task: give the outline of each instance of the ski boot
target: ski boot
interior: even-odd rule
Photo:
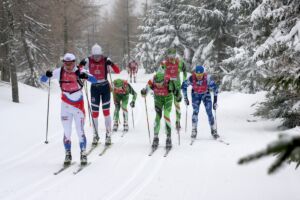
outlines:
[[[64,162],[64,166],[67,166],[71,164],[72,158],[71,151],[66,151],[65,159]]]
[[[118,129],[118,123],[119,122],[115,121],[113,127],[113,132],[116,132]]]
[[[176,129],[178,132],[181,128],[180,123],[179,121],[176,121]]]
[[[87,155],[85,150],[82,150],[80,155],[81,165],[86,165],[87,163]]]
[[[129,127],[128,126],[128,122],[124,122],[124,130],[122,131],[127,132],[128,132]]]
[[[159,144],[159,140],[158,135],[155,135],[153,140],[152,147],[153,149],[157,148]]]
[[[191,137],[192,139],[196,139],[197,134],[197,130],[198,129],[194,128],[193,127]]]
[[[217,129],[212,128],[211,131],[211,135],[212,135],[214,139],[218,139],[220,137],[217,132]]]
[[[93,141],[92,142],[92,146],[97,146],[98,144],[99,139],[100,139],[98,135],[99,134],[94,134]]]
[[[108,132],[106,135],[105,146],[107,146],[111,145],[111,137],[112,136],[108,135]]]
[[[171,137],[172,136],[168,135],[166,141],[166,149],[171,149],[172,148],[172,144]]]

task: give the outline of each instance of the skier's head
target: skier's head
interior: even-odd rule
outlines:
[[[167,55],[169,58],[173,58],[173,60],[176,56],[176,49],[173,47],[169,48],[167,51]]]
[[[123,80],[119,79],[116,79],[114,82],[114,86],[117,88],[119,88],[123,87]]]
[[[164,81],[165,73],[165,69],[164,71],[163,67],[159,67],[156,73],[155,77],[155,81],[161,83],[159,82],[163,82]]]
[[[203,78],[205,72],[205,68],[203,66],[199,65],[198,64],[195,68],[194,72],[196,76],[197,79],[200,80]]]
[[[75,62],[76,58],[74,54],[70,53],[66,53],[63,58],[63,62],[64,66],[67,71],[72,71],[75,66]]]
[[[102,55],[102,50],[101,46],[100,46],[96,43],[97,44],[93,45],[91,52],[92,55],[94,60],[97,62],[101,59]]]

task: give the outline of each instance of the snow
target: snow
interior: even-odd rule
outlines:
[[[185,107],[182,103],[182,117],[181,146],[178,145],[173,122],[173,149],[167,158],[163,157],[165,138],[163,123],[160,135],[160,147],[151,158],[147,156],[150,149],[145,112],[144,101],[139,94],[134,110],[135,128],[132,128],[131,111],[129,107],[129,124],[131,129],[124,137],[120,137],[121,132],[114,134],[112,139],[113,145],[102,158],[97,156],[103,147],[104,137],[104,124],[102,115],[100,119],[100,134],[102,144],[87,158],[93,163],[74,177],[72,173],[78,166],[74,166],[60,174],[54,177],[53,172],[59,169],[64,158],[64,151],[62,141],[63,130],[60,121],[60,93],[58,84],[52,83],[50,102],[49,144],[44,144],[46,119],[47,99],[47,90],[42,90],[19,84],[20,98],[21,104],[11,103],[10,85],[0,82],[0,105],[1,137],[0,144],[1,148],[0,159],[0,200],[7,200],[19,199],[26,200],[42,199],[47,200],[59,199],[120,200],[130,199],[143,200],[160,200],[164,199],[180,200],[184,199],[193,200],[203,199],[208,200],[222,199],[239,200],[267,199],[278,200],[286,199],[293,200],[300,200],[299,190],[300,176],[299,171],[295,171],[293,164],[282,169],[276,174],[271,176],[267,175],[267,168],[274,159],[268,158],[243,166],[237,165],[238,159],[244,156],[262,149],[268,144],[276,139],[279,132],[275,129],[281,122],[253,119],[258,122],[247,122],[248,119],[253,120],[252,114],[255,108],[253,104],[264,99],[265,93],[261,92],[254,95],[231,92],[222,92],[219,96],[219,107],[217,111],[218,129],[222,138],[231,144],[228,146],[212,140],[203,106],[201,107],[198,134],[198,138],[193,146],[189,145],[190,140],[192,107],[188,108],[188,132],[184,133],[185,119]],[[137,82],[132,87],[139,93],[141,88],[145,86],[147,81],[153,75],[145,75],[140,69]],[[153,97],[149,95],[147,100],[151,132],[152,137],[155,113],[153,103]],[[72,139],[73,143],[72,148],[73,160],[79,163],[79,152],[77,136],[73,131]],[[86,136],[91,141],[92,129],[86,117]],[[113,75],[113,80],[117,77],[129,78],[123,71],[121,75]],[[175,112],[173,107],[172,115],[174,120]],[[297,129],[289,132],[299,132]]]

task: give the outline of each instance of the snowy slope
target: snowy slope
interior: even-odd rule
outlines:
[[[122,138],[121,131],[113,135],[113,145],[102,158],[98,156],[103,144],[94,151],[88,159],[93,163],[75,177],[71,172],[76,169],[76,165],[57,176],[53,176],[53,172],[60,168],[64,158],[64,151],[62,141],[63,130],[60,121],[60,95],[58,84],[52,84],[50,106],[49,144],[44,144],[45,136],[47,96],[47,90],[36,89],[20,84],[20,104],[11,103],[10,87],[6,84],[0,83],[0,119],[1,123],[0,158],[0,200],[16,199],[29,200],[37,199],[51,200],[55,199],[90,200],[164,200],[168,199],[177,200],[196,200],[200,199],[211,200],[223,199],[234,200],[262,199],[277,200],[287,199],[292,200],[300,199],[300,193],[299,189],[300,177],[299,171],[295,171],[292,165],[282,169],[277,174],[270,176],[266,175],[267,168],[274,159],[268,158],[242,167],[236,164],[239,158],[262,148],[271,141],[277,138],[277,132],[278,121],[262,121],[249,123],[246,119],[253,119],[252,115],[254,108],[250,105],[264,98],[264,93],[259,93],[254,95],[225,92],[220,94],[217,117],[219,134],[231,145],[225,145],[212,140],[203,106],[200,112],[200,128],[197,141],[190,147],[191,118],[192,108],[188,109],[188,132],[184,132],[185,107],[182,103],[182,118],[181,145],[178,146],[177,135],[173,134],[173,149],[167,158],[163,157],[165,138],[163,127],[160,135],[160,149],[151,157],[146,156],[150,149],[147,128],[144,100],[139,94],[134,112],[136,129],[132,129],[131,112],[129,107],[129,123],[131,130]],[[152,137],[153,131],[153,124],[155,115],[152,96],[148,94],[147,101]],[[140,72],[137,83],[132,86],[138,93],[151,76]],[[79,152],[77,136],[73,131],[72,144],[73,160],[79,162]],[[86,134],[89,142],[92,135],[92,130],[87,117],[86,124]],[[100,121],[101,143],[104,139],[104,124],[102,116]],[[123,73],[117,77],[127,78],[127,74]]]

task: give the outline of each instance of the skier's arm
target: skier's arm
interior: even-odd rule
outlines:
[[[134,90],[130,84],[128,84],[129,90],[129,92],[132,96],[133,94],[132,101],[134,101],[135,103],[137,96],[137,94]]]
[[[89,59],[87,58],[85,58],[81,60],[79,64],[79,68],[85,68],[83,69],[88,70],[89,63]]]
[[[110,60],[110,58],[107,58],[106,61],[106,65],[110,66],[111,69],[117,74],[119,74],[121,70],[120,69],[119,67]]]
[[[183,82],[181,88],[185,99],[186,97],[187,99],[187,89],[190,84],[191,86],[192,80],[192,76],[190,76],[189,79],[188,79],[184,81]]]
[[[47,70],[45,74],[41,76],[40,81],[45,83],[46,81],[47,83],[50,78],[52,79],[56,79],[58,80],[60,76],[60,72],[61,68],[56,68],[58,69],[53,70],[55,71]]]
[[[149,91],[153,88],[153,82],[150,80],[149,80],[146,86],[146,87],[141,90],[141,94],[144,98],[146,96]]]
[[[187,78],[187,71],[186,66],[184,62],[184,61],[179,62],[181,63],[181,70],[183,73],[183,80],[184,82]]]
[[[218,94],[218,87],[214,80],[209,76],[208,77],[207,81],[208,79],[208,85],[210,90],[213,91],[214,96],[215,98]]]
[[[80,74],[79,72],[78,77],[81,79],[85,79],[90,82],[93,83],[97,83],[97,79],[91,74],[86,70],[82,68],[80,68],[79,70]]]

